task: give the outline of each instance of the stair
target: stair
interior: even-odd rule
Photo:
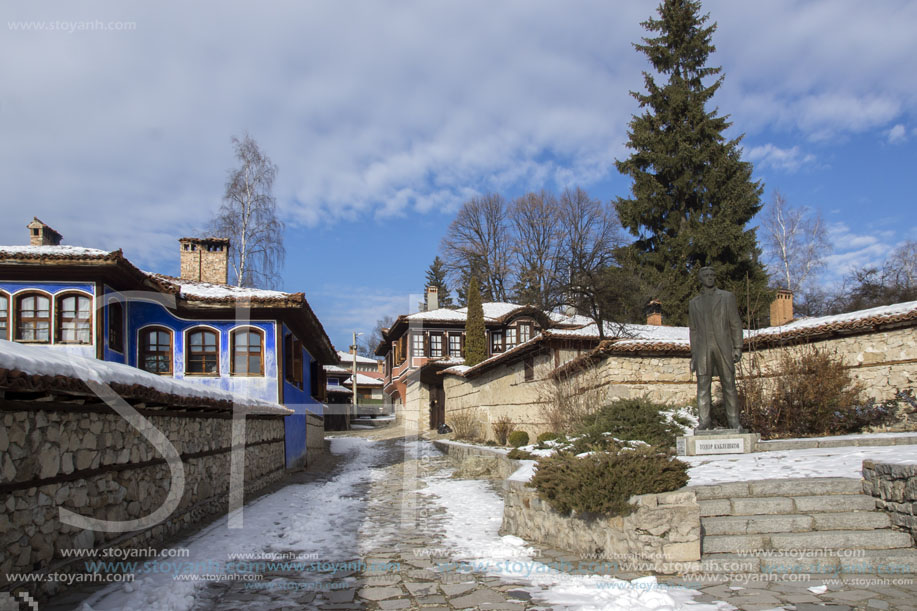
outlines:
[[[700,508],[702,539],[702,570],[712,572],[753,573],[868,573],[897,574],[917,572],[917,552],[910,534],[893,527],[887,514],[876,508],[875,498],[862,494],[862,480],[846,478],[798,478],[729,483],[694,487]]]

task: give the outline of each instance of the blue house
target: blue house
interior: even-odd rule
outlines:
[[[142,271],[129,262],[121,252],[61,245],[60,234],[36,218],[29,226],[30,246],[0,246],[0,339],[40,345],[53,349],[131,365],[146,371],[281,404],[295,411],[285,421],[286,463],[289,469],[305,464],[308,452],[322,450],[326,385],[323,366],[339,363],[338,355],[303,294],[227,286],[229,240],[222,238],[180,238],[181,277],[177,278]]]

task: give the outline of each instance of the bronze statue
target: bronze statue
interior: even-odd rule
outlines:
[[[691,354],[691,371],[697,373],[697,398],[699,417],[698,430],[708,430],[712,428],[710,416],[712,375],[717,375],[720,379],[729,428],[741,430],[738,414],[738,405],[735,378],[735,364],[741,359],[743,342],[742,326],[734,293],[716,288],[715,271],[710,267],[702,267],[698,275],[702,288],[701,293],[689,302],[689,331]]]

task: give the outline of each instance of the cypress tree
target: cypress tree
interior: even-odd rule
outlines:
[[[664,318],[674,324],[687,324],[688,302],[697,289],[696,270],[705,265],[715,266],[720,287],[735,293],[741,310],[750,309],[747,321],[769,308],[770,296],[754,229],[745,227],[761,208],[761,183],[752,180],[752,164],[740,160],[739,137],[728,141],[723,134],[732,123],[704,107],[722,84],[721,67],[707,67],[706,61],[715,48],[710,40],[717,24],[705,25],[710,15],[700,15],[701,2],[689,0],[666,0],[658,7],[659,19],[650,18],[641,25],[655,35],[633,46],[646,55],[657,72],[668,80],[660,86],[649,72],[644,72],[646,93],[631,92],[644,111],[631,119],[628,146],[633,152],[627,160],[615,162],[619,171],[633,179],[632,199],[618,198],[615,204],[623,226],[638,239],[629,247],[634,260],[662,303]],[[716,77],[708,86],[702,81]]]
[[[467,290],[468,300],[465,331],[465,365],[474,366],[487,358],[487,351],[483,309],[480,292],[476,278],[472,277]]]

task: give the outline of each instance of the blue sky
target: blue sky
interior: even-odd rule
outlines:
[[[232,159],[231,136],[247,130],[280,168],[274,193],[287,226],[284,289],[305,292],[336,345],[346,347],[352,330],[369,331],[381,315],[405,312],[410,294],[422,291],[423,277],[458,206],[471,195],[496,191],[510,198],[530,190],[578,185],[604,200],[629,193],[629,184],[614,169],[614,160],[625,157],[626,128],[637,105],[627,92],[641,88],[646,61],[630,45],[645,33],[638,23],[653,14],[657,2],[419,1],[359,3],[280,0],[262,5],[232,1],[176,5],[130,1],[3,3],[0,19],[0,244],[25,243],[25,225],[34,214],[60,231],[68,243],[123,251],[145,269],[175,274],[178,270],[178,238],[203,228],[219,204]],[[769,200],[778,188],[790,203],[819,210],[830,226],[834,250],[824,282],[837,281],[850,266],[879,262],[901,241],[917,238],[914,177],[917,155],[917,3],[891,0],[871,4],[851,0],[743,2],[704,1],[704,8],[718,24],[712,63],[723,67],[726,80],[714,100],[721,113],[728,114]]]

